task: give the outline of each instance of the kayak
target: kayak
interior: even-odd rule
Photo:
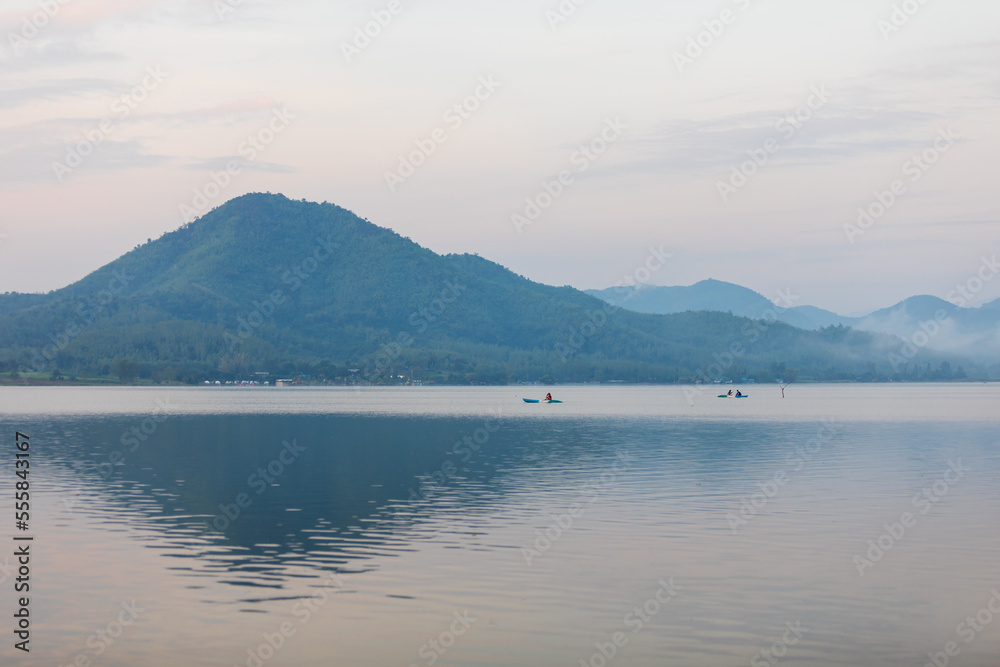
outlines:
[[[562,403],[562,401],[556,400],[546,401],[542,401],[537,399],[533,399],[523,398],[522,400],[526,403]]]
[[[719,395],[716,397],[721,398],[730,398],[728,397],[737,398],[747,398],[750,396],[748,395],[743,395],[735,396],[737,395],[732,396],[724,395]]]

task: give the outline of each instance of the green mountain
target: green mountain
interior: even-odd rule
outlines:
[[[137,248],[72,285],[44,295],[0,294],[0,369],[104,375],[127,359],[143,378],[197,382],[207,379],[250,378],[256,370],[278,375],[302,374],[333,380],[391,382],[401,375],[434,382],[590,381],[673,382],[720,376],[769,379],[778,374],[817,380],[891,375],[887,354],[901,346],[897,338],[836,327],[811,332],[716,312],[648,315],[617,308],[575,289],[536,284],[478,255],[441,256],[335,205],[292,201],[280,195],[250,194],[233,200],[188,225]]]

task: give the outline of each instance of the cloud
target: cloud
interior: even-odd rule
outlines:
[[[78,30],[82,29],[89,30],[109,22],[126,20],[136,18],[156,8],[156,0],[55,0],[43,8],[40,4],[31,3],[26,9],[0,11],[0,26],[5,30],[16,30],[20,32],[26,20],[38,31],[65,29]]]
[[[259,116],[280,105],[276,100],[268,96],[258,95],[215,106],[198,108],[189,110],[165,113],[147,114],[143,118],[154,120],[161,120],[176,125],[203,122],[222,122],[226,124],[232,124]]]
[[[52,101],[60,98],[73,97],[81,97],[102,94],[113,94],[123,92],[129,88],[125,84],[107,79],[83,78],[79,79],[55,79],[27,85],[20,87],[9,87],[0,89],[0,108],[11,108],[34,102],[45,101]]]
[[[4,36],[0,57],[6,71],[24,71],[45,67],[69,66],[95,60],[124,60],[122,56],[104,51],[89,49],[84,45],[94,40],[96,31],[110,22],[135,20],[149,13],[155,6],[154,0],[101,0],[96,2],[83,0],[53,0],[45,5],[28,6],[25,10],[0,11],[0,31]]]
[[[795,166],[803,164],[820,164],[872,153],[892,153],[926,146],[927,137],[918,130],[931,123],[948,121],[947,117],[940,114],[895,109],[891,110],[835,105],[831,103],[812,113],[811,117],[800,123],[793,122],[792,109],[779,109],[737,114],[704,120],[680,120],[663,122],[646,134],[628,142],[634,159],[618,170],[658,173],[715,171],[728,168],[737,162],[748,159],[747,151],[760,150],[769,139],[775,141],[781,148],[768,162],[776,165]]]
[[[59,179],[53,165],[65,162],[69,147],[63,144],[48,144],[41,146],[21,146],[0,155],[0,187],[18,182],[43,182],[48,181],[58,185]],[[63,180],[69,180],[80,174],[92,171],[122,171],[159,166],[170,162],[173,157],[146,153],[140,140],[115,141],[105,139],[93,152],[87,156],[79,167],[68,174],[63,173]]]
[[[44,121],[0,131],[0,190],[5,186],[16,187],[16,183],[33,182],[49,182],[56,186],[59,182],[54,167],[55,163],[65,163],[70,151],[85,152],[80,149],[81,144],[88,143],[80,132],[80,127],[75,121],[63,120]],[[150,167],[165,164],[174,158],[167,156],[148,153],[140,139],[116,140],[106,136],[89,151],[78,168],[65,179],[91,170],[102,171],[116,171]],[[73,137],[66,141],[56,141],[55,136]]]
[[[298,172],[297,168],[276,163],[256,161],[250,161],[238,156],[221,156],[212,158],[196,159],[179,167],[187,170],[210,171],[224,171],[235,162],[241,170],[283,174]]]
[[[123,62],[127,59],[121,54],[109,51],[96,50],[88,46],[84,39],[52,39],[45,37],[26,42],[23,46],[23,52],[19,55],[9,52],[0,45],[0,62],[7,73],[19,73],[45,69],[103,62]]]
[[[877,70],[870,75],[872,85],[882,91],[883,95],[897,97],[909,87],[914,88],[934,88],[940,92],[937,98],[918,100],[923,103],[941,104],[940,90],[942,85],[948,88],[963,88],[966,94],[971,93],[977,88],[993,88],[1000,79],[995,64],[1000,57],[1000,40],[979,43],[943,46],[928,50],[924,58]]]
[[[688,173],[716,172],[748,159],[747,152],[761,148],[766,140],[773,138],[782,148],[768,162],[775,167],[833,164],[864,155],[897,154],[910,150],[922,150],[936,129],[958,124],[971,110],[969,100],[995,100],[1000,90],[1000,77],[993,65],[1000,54],[1000,40],[984,43],[937,47],[926,57],[877,68],[827,85],[831,100],[817,109],[789,136],[787,123],[780,132],[776,125],[796,110],[795,102],[784,108],[777,107],[698,119],[666,119],[644,135],[625,140],[632,159],[616,166],[605,166],[605,172]],[[746,101],[704,100],[714,107],[722,104],[739,109]],[[800,103],[806,102],[810,92],[802,90]]]
[[[243,170],[280,174],[296,172],[295,167],[269,162],[252,162],[228,156],[208,158],[180,158],[148,152],[142,138],[122,138],[122,134],[129,135],[126,127],[144,123],[157,127],[205,123],[246,124],[270,114],[278,104],[272,97],[253,96],[218,105],[174,112],[143,114],[141,107],[125,118],[111,114],[100,117],[48,118],[0,130],[0,182],[58,182],[55,163],[67,164],[70,153],[87,153],[77,170],[117,171],[153,167],[176,161],[181,169],[204,170],[221,170],[235,158]],[[123,91],[128,88],[127,84],[101,79],[52,80],[51,81],[0,92],[1,99],[10,106],[54,98]],[[111,132],[101,130],[102,122],[110,122]]]

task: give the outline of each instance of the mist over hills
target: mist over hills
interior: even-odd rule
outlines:
[[[570,287],[554,287],[533,282],[477,255],[439,255],[333,204],[290,200],[281,195],[249,194],[230,201],[193,222],[137,248],[73,284],[47,294],[0,294],[0,371],[103,376],[123,361],[134,364],[139,376],[156,381],[198,382],[207,379],[252,377],[256,371],[341,382],[395,383],[407,379],[448,383],[544,381],[684,382],[717,377],[820,380],[857,379],[941,379],[954,376],[953,368],[970,361],[917,349],[902,366],[891,361],[905,343],[896,337],[838,326],[806,331],[754,310],[768,301],[744,288],[739,313],[718,312],[735,286],[709,281],[704,291],[714,294],[713,312],[693,309],[698,299],[685,301],[686,312],[659,315],[632,311],[639,296],[620,308]],[[805,308],[802,318],[820,316]]]
[[[777,320],[802,329],[817,330],[832,326],[846,326],[858,330],[892,335],[907,341],[915,341],[920,347],[987,363],[1000,362],[1000,299],[984,304],[978,308],[963,308],[937,297],[924,295],[911,297],[890,307],[878,310],[862,317],[850,317],[807,305],[776,304],[756,291],[730,283],[710,279],[685,287],[639,286],[586,291],[587,293],[623,308],[649,314],[674,314],[689,311],[718,311],[751,318],[759,318],[771,313]]]

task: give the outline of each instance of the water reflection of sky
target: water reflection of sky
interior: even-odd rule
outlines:
[[[15,421],[38,445],[38,576],[47,586],[37,594],[38,660],[67,665],[79,653],[108,664],[245,664],[251,651],[287,622],[296,632],[265,664],[427,664],[427,641],[448,630],[456,612],[469,611],[477,620],[439,660],[439,664],[578,664],[617,631],[628,632],[620,664],[745,664],[799,618],[810,630],[788,654],[787,664],[915,664],[953,638],[956,624],[985,604],[998,576],[995,563],[1000,534],[995,518],[1000,500],[994,418],[963,419],[968,407],[953,400],[952,418],[901,419],[907,409],[941,400],[937,386],[908,397],[909,408],[883,396],[871,400],[894,406],[886,421],[846,419],[843,393],[826,405],[814,387],[802,388],[812,395],[795,418],[737,419],[704,414],[619,416],[520,415],[516,403],[498,422],[487,422],[489,409],[462,416],[440,406],[424,415],[298,413],[205,415],[183,410],[163,420],[137,445],[128,436],[147,413],[23,415]],[[962,458],[971,471],[861,578],[851,560],[912,505],[912,496],[941,479],[949,461]],[[86,642],[132,598],[146,610],[101,657]],[[624,618],[671,577],[682,589],[634,635]],[[782,472],[789,481],[734,533],[727,518]],[[984,632],[962,650],[965,665],[1000,654],[1000,634]],[[835,417],[835,433],[816,440],[822,422],[809,418],[825,409]],[[464,390],[472,404],[495,402],[495,390]],[[624,451],[630,467],[611,474]]]

